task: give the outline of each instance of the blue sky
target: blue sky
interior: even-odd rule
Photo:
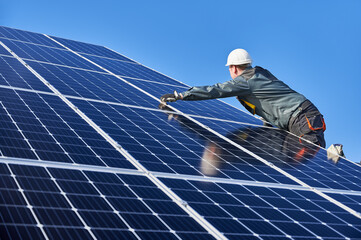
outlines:
[[[20,1],[1,1],[0,6],[0,25],[32,31],[107,46],[141,63],[190,85],[207,85],[230,80],[228,69],[224,66],[229,52],[236,48],[246,48],[254,59],[254,65],[259,65],[271,71],[274,75],[311,100],[324,115],[328,127],[325,133],[327,147],[333,143],[343,143],[346,157],[358,163],[361,159],[361,76],[361,0],[332,1],[328,0],[282,1],[187,1],[112,1],[108,0],[96,1]],[[227,99],[226,101],[241,108],[236,99]]]

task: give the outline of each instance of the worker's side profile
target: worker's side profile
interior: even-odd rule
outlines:
[[[258,66],[252,68],[252,59],[246,50],[242,49],[235,49],[228,55],[227,64],[232,80],[209,86],[205,86],[193,87],[186,91],[181,93],[174,91],[174,93],[166,94],[161,97],[161,102],[173,102],[179,100],[188,101],[212,99],[230,97],[236,97],[245,108],[253,114],[257,114],[265,120],[275,126],[279,127],[322,147],[325,147],[324,131],[326,130],[326,125],[323,116],[311,101],[301,94],[293,90],[286,84],[275,77],[267,70]]]

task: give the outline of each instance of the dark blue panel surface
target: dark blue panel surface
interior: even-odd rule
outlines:
[[[11,55],[4,47],[0,45],[0,54],[3,55],[11,56]],[[1,42],[1,37],[0,40]]]
[[[354,210],[360,213],[361,213],[361,196],[360,192],[358,195],[353,195],[345,193],[345,194],[327,193],[327,195],[344,204]]]
[[[0,56],[0,85],[30,89],[43,91],[50,92],[49,88],[46,86],[32,73],[16,59],[12,57]]]
[[[25,199],[19,190],[19,188],[15,180],[11,175],[10,169],[4,164],[0,164],[0,233],[1,239],[44,239],[44,236],[41,232],[40,228],[37,227],[37,223],[35,218],[31,212],[29,208],[26,207],[27,204]]]
[[[2,37],[17,40],[48,46],[62,48],[61,46],[53,41],[46,37],[42,34],[11,28],[0,26],[0,37]]]
[[[99,56],[109,58],[125,61],[131,62],[135,62],[134,61],[128,58],[113,51],[102,46],[86,43],[67,39],[56,37],[51,36],[52,38],[61,43],[72,50],[77,52],[82,53]]]
[[[154,108],[158,107],[158,102],[145,94],[119,79],[110,75],[81,70],[66,67],[56,66],[54,65],[28,61],[28,64],[51,84],[59,91],[63,94],[67,95],[93,99],[133,105]]]
[[[47,95],[41,95],[33,93],[0,88],[0,92],[1,130],[3,133],[0,137],[0,149],[3,156],[26,158],[93,165],[123,167],[121,168],[135,168],[122,155],[71,109],[57,96]]]
[[[73,53],[67,50],[56,48],[49,47],[27,43],[10,40],[2,39],[1,41],[10,49],[17,54],[21,58],[51,63],[75,67],[97,71],[102,72],[104,71],[92,64]]]
[[[295,177],[301,180],[312,187],[317,187],[337,189],[361,191],[361,168],[350,162],[342,159],[336,164],[332,161],[327,159],[327,154],[326,150],[314,145],[301,140],[294,136],[282,130],[259,127],[250,127],[245,125],[221,121],[197,118],[199,121],[225,136],[250,151],[281,168]]]
[[[137,63],[133,63],[104,58],[98,57],[97,56],[83,55],[88,59],[112,72],[113,73],[121,76],[141,79],[150,80],[158,82],[163,83],[178,85],[182,85],[181,83],[164,75],[142,65]]]
[[[255,159],[241,150],[231,146],[223,140],[185,118],[181,116],[177,116],[173,119],[163,112],[152,111],[105,104],[72,99],[71,101],[124,148],[135,158],[141,162],[148,170],[154,171],[196,175],[214,176],[227,178],[296,184],[291,180]],[[213,151],[223,151],[222,157]]]
[[[312,192],[307,191],[261,187],[255,186],[245,186],[229,184],[162,178],[162,181],[199,213],[203,216],[219,230],[231,239],[237,239],[242,237],[246,239],[256,234],[263,239],[268,239],[272,237],[276,239],[288,236],[298,239],[312,239],[318,237],[325,238],[330,237],[341,238],[346,238],[361,237],[361,220]]]
[[[200,225],[191,218],[180,208],[171,201],[165,194],[160,191],[163,200],[159,200],[160,196],[154,197],[148,194],[140,196],[136,192],[148,193],[150,189],[159,189],[145,177],[128,175],[63,169],[15,165],[11,164],[9,168],[4,164],[0,164],[0,177],[6,182],[6,186],[0,186],[0,208],[1,218],[0,229],[7,231],[1,231],[1,237],[12,238],[18,237],[28,239],[43,239],[44,237],[36,222],[35,217],[44,228],[45,236],[52,238],[83,239],[90,239],[92,234],[98,237],[113,236],[123,236],[129,239],[136,238],[136,236],[156,236],[173,238],[177,239],[178,233],[186,234],[191,238],[198,236],[204,239],[213,239]],[[108,184],[120,189],[126,190],[129,195],[107,195]],[[176,216],[160,211],[152,207],[158,205],[171,204]],[[143,181],[147,182],[146,186],[139,185]],[[15,231],[22,229],[22,234]],[[33,213],[29,212],[31,207]]]

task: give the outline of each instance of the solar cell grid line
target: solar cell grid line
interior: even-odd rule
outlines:
[[[178,85],[185,86],[189,88],[190,86],[180,81],[169,76],[154,69],[147,66],[143,65],[132,59],[130,59],[137,63],[152,71],[162,75],[168,79],[170,79],[173,83],[174,81],[177,83],[173,85]],[[116,51],[112,49],[108,48],[109,50],[114,52],[118,54],[121,54]]]
[[[27,42],[39,44],[47,46],[55,47],[62,48],[56,44],[52,41],[45,37],[41,34],[27,31],[21,30],[16,29],[3,26],[0,26],[0,38],[5,38],[17,40]]]
[[[96,45],[67,39],[51,36],[51,38],[52,38],[65,45],[66,45],[76,52],[81,53],[92,55],[99,56],[107,58],[114,59],[131,62],[136,62],[126,57],[107,48],[103,46]]]
[[[21,151],[22,154],[26,153],[25,156],[27,158],[33,158],[37,159],[38,157],[36,153],[34,147],[33,149],[29,142],[29,141],[25,136],[21,129],[20,129],[18,125],[14,120],[9,112],[2,102],[0,102],[0,104],[2,108],[7,115],[10,120],[13,124],[16,131],[20,136],[19,140],[25,142],[20,145],[21,144],[19,142],[17,147],[21,147],[19,146],[23,145],[24,151],[22,151],[19,149],[16,150],[16,152]],[[5,151],[5,149],[2,150]],[[8,155],[7,153],[6,155]]]
[[[195,174],[200,174],[194,167],[185,161],[162,142],[153,136],[147,131],[142,128],[141,125],[148,125],[158,130],[160,134],[164,133],[165,136],[174,141],[176,141],[173,137],[167,134],[161,129],[151,122],[130,108],[128,108],[128,114],[125,114],[120,110],[111,105],[106,105],[103,103],[97,103],[85,102],[82,100],[76,100],[78,101],[73,101],[84,113],[98,123],[101,128],[109,132],[116,132],[116,129],[120,129],[122,134],[118,135],[110,134],[115,140],[133,156],[138,152],[142,152],[142,150],[149,153],[149,157],[153,155],[153,162],[158,161],[162,163],[166,166],[169,164],[165,162],[155,153],[156,149],[151,150],[145,141],[140,141],[145,138],[147,142],[155,142],[162,152],[164,149],[163,155],[167,151],[183,163],[193,169]],[[137,129],[142,138],[133,137],[132,132],[137,131]],[[129,119],[131,113],[136,119],[140,120],[139,122],[135,122]],[[131,148],[132,144],[129,144],[130,141],[134,142],[135,149]],[[168,168],[168,171],[175,173],[176,171]],[[120,124],[125,121],[126,125]],[[109,123],[104,123],[107,119]],[[144,166],[145,162],[140,163]],[[141,161],[142,157],[137,159]],[[103,110],[106,106],[106,111]],[[150,166],[147,166],[148,171]],[[100,119],[100,121],[96,120]]]
[[[56,96],[50,95],[42,95],[38,93],[17,91],[9,89],[4,89],[0,88],[2,102],[1,103],[3,111],[1,115],[4,126],[0,127],[1,131],[1,147],[5,156],[65,162],[89,164],[103,166],[114,166],[135,169],[132,165],[94,130],[89,126],[72,110]],[[8,111],[7,106],[10,108]]]
[[[59,184],[56,178],[54,178],[50,171],[44,167],[32,167],[28,166],[26,167],[19,165],[14,165],[10,167],[15,174],[23,189],[24,194],[28,194],[28,198],[34,202],[32,208],[40,220],[41,225],[48,236],[51,236],[50,239],[54,238],[48,228],[59,226],[66,227],[62,229],[63,233],[57,233],[66,237],[72,239],[71,235],[73,235],[75,240],[79,237],[96,239],[96,238],[91,229],[75,207],[72,201],[70,200],[68,195]],[[50,208],[44,205],[43,201],[38,202],[34,199],[40,200],[43,198],[49,199],[50,196],[58,200],[57,202],[58,206],[55,207],[50,204]],[[67,228],[71,228],[72,233],[68,233]],[[30,197],[32,193],[37,196]],[[74,231],[78,233],[74,235]]]
[[[11,52],[14,57],[16,58],[34,74],[39,79],[47,86],[58,96],[71,108],[82,118],[96,131],[107,141],[119,152],[121,153],[123,151],[120,146],[109,137],[108,134],[103,131],[98,127],[88,118],[81,112],[80,112],[78,108],[73,105],[70,101],[63,96],[62,96],[60,92],[51,85],[35,71],[20,58],[13,52]],[[10,53],[10,51],[12,50],[8,49]]]
[[[58,180],[60,185],[68,186],[68,190],[65,191],[71,199],[72,194],[98,194],[101,199],[103,199],[102,203],[106,203],[110,207],[109,211],[105,212],[101,212],[101,210],[94,211],[93,214],[85,214],[85,209],[81,209],[77,208],[77,212],[88,222],[87,225],[93,232],[102,231],[101,229],[96,230],[96,228],[107,228],[106,223],[113,228],[119,228],[123,225],[131,230],[130,226],[109,201],[103,193],[95,186],[94,182],[89,179],[82,171],[80,177],[84,177],[87,182],[81,183],[83,182],[76,182],[76,185],[74,184],[71,185],[64,180]],[[130,231],[131,234],[134,234],[137,239],[140,239],[138,235],[134,231]],[[87,201],[93,202],[89,200],[93,197],[90,195],[86,197]],[[89,186],[96,190],[85,189]],[[111,222],[107,222],[108,219],[114,221],[113,224]],[[98,233],[94,233],[95,237],[97,238]],[[78,201],[75,205],[81,205]],[[90,206],[87,203],[86,206]],[[103,217],[103,222],[101,222]],[[118,223],[119,219],[121,221]],[[83,186],[86,184],[87,186]],[[64,174],[61,175],[64,176]]]
[[[178,232],[182,231],[186,232],[191,231],[187,234],[204,235],[212,236],[205,234],[205,229],[200,232],[198,227],[194,228],[190,227],[194,224],[197,226],[199,225],[193,220],[174,203],[169,201],[170,199],[158,188],[149,180],[144,177],[130,176],[126,176],[128,180],[124,181],[121,175],[117,174],[106,174],[102,173],[86,172],[87,178],[90,181],[100,189],[106,191],[105,195],[111,202],[117,203],[115,211],[120,212],[124,212],[126,216],[128,211],[129,212],[133,211],[141,213],[144,209],[145,215],[152,215],[165,226],[169,230],[166,232],[159,232],[158,238],[174,238],[170,236],[167,236],[171,234],[178,239],[180,239]],[[181,218],[184,222],[178,229],[167,218],[169,214],[172,214],[173,218]],[[108,183],[117,185],[122,184],[129,190],[128,194],[116,189],[109,191],[110,190]],[[118,197],[123,195],[127,197],[124,202],[118,203],[116,201]],[[142,208],[138,209],[134,208],[138,203],[142,203]],[[132,178],[141,179],[140,183],[133,181]],[[169,208],[171,204],[172,210],[163,209],[162,206]],[[139,236],[143,236],[141,231],[136,231]],[[134,205],[129,208],[127,204]],[[168,225],[172,224],[172,226]]]
[[[258,127],[249,127],[235,123],[223,122],[215,121],[207,119],[199,119],[199,120],[217,131],[233,139],[238,139],[240,144],[276,165],[280,166],[288,172],[312,186],[315,187],[361,191],[361,169],[355,167],[353,163],[342,159],[337,164],[327,159],[327,151],[304,141],[300,143],[298,137],[292,135],[277,129]],[[237,137],[241,134],[246,135],[246,139],[242,140]]]
[[[316,239],[331,237],[339,239],[347,239],[361,236],[360,228],[361,224],[361,220],[312,192],[307,190],[298,190],[247,185],[239,185],[230,183],[217,183],[198,181],[199,180],[188,181],[181,179],[177,179],[162,178],[163,182],[183,198],[202,215],[207,219],[212,218],[210,221],[217,225],[226,236],[232,239],[232,229],[225,224],[226,222],[230,225],[236,221],[240,222],[252,228],[261,237],[271,237],[280,234],[276,231],[271,232],[269,228],[261,229],[269,223],[284,231],[288,237],[297,239],[303,237],[308,239],[312,237]],[[260,222],[267,223],[266,225]]]
[[[31,235],[26,236],[27,231],[20,231],[16,228],[20,225],[22,220],[16,219],[11,220],[14,225],[15,230],[8,230],[5,225],[5,231],[0,236],[3,235],[2,237],[7,237],[5,233],[11,234],[11,232],[16,232],[19,238],[23,237],[29,239],[38,237],[42,237],[46,239],[49,239],[45,231],[44,232],[44,227],[39,220],[39,219],[35,213],[33,207],[30,203],[24,192],[24,189],[20,185],[17,179],[9,165],[5,164],[0,164],[2,170],[0,175],[3,179],[2,175],[5,171],[9,175],[14,183],[12,190],[16,190],[20,193],[22,200],[19,201],[24,201],[22,210],[26,212],[30,210],[32,218],[36,221],[31,224],[31,220],[24,220],[25,226],[26,228],[26,223],[32,227],[39,228],[41,233],[38,233],[36,230],[32,231],[33,236]],[[1,216],[4,214],[0,214],[1,221],[0,226],[4,224],[9,223],[10,219],[6,219],[5,216]],[[0,205],[1,212],[4,212],[4,207]],[[24,212],[23,213],[25,215],[17,216],[21,218],[26,216]],[[8,188],[8,184],[4,187]],[[6,180],[11,181],[10,178]],[[3,201],[0,202],[4,205]]]
[[[152,107],[156,106],[155,100],[144,94],[140,93],[135,89],[111,75],[107,74],[98,73],[58,66],[27,61],[28,64],[60,92],[64,95],[79,96],[85,98],[95,99],[112,102],[136,105],[147,107]],[[134,99],[135,95],[139,96],[135,99]]]
[[[189,199],[186,198],[188,202],[192,207],[192,201],[198,201],[195,199],[203,200],[210,203],[210,205],[217,206],[216,208],[213,208],[214,212],[213,214],[217,214],[217,218],[214,218],[226,222],[230,220],[233,220],[239,223],[238,227],[239,227],[240,232],[248,235],[253,236],[260,237],[256,230],[249,227],[244,223],[231,214],[232,212],[223,208],[220,201],[225,201],[224,203],[232,205],[239,207],[242,203],[236,198],[226,198],[227,195],[223,196],[223,198],[218,199],[214,195],[213,198],[203,193],[199,188],[196,192],[202,194],[206,198],[203,198],[199,195],[193,196]],[[277,232],[277,235],[285,235],[287,234],[270,222],[269,225],[273,227],[273,231]],[[209,209],[205,210],[198,206],[194,209],[199,210],[212,211],[212,208]],[[251,209],[252,213],[261,216],[261,215]],[[257,227],[262,228],[261,222],[260,221]],[[184,196],[183,190],[182,193],[178,193],[179,195]],[[209,222],[216,224],[213,219]],[[231,233],[233,229],[229,229]],[[218,210],[224,211],[223,213]],[[219,229],[222,231],[223,232],[223,229]]]
[[[106,68],[115,74],[119,76],[131,77],[136,78],[147,80],[154,80],[165,83],[177,85],[182,85],[179,82],[154,71],[153,71],[146,67],[140,64],[104,58],[96,56],[92,56],[83,54],[79,54],[100,66],[106,66]]]
[[[65,65],[97,71],[102,72],[102,70],[95,66],[91,64],[79,57],[66,50],[58,48],[49,47],[41,45],[37,45],[29,43],[21,42],[15,40],[1,39],[1,42],[9,48],[14,52],[20,57],[24,59],[36,60],[41,61],[58,64]]]
[[[106,239],[122,236],[127,239],[133,239],[132,235],[147,239],[149,234],[159,239],[180,239],[178,235],[188,239],[199,237],[205,239],[212,239],[211,235],[183,211],[145,176],[139,175],[119,174],[78,170],[63,169],[59,165],[56,169],[37,166],[24,166],[11,164],[11,167],[36,213],[50,238],[60,237],[74,239],[89,239],[84,234],[84,230],[91,231],[96,238]],[[81,227],[79,220],[75,219],[74,212],[83,218],[85,227]],[[111,216],[121,215],[122,223]],[[68,201],[64,202],[63,195]],[[74,232],[79,231],[78,237]],[[178,217],[178,221],[172,219]]]
[[[0,56],[0,85],[16,87],[31,89],[41,91],[45,91],[49,92],[49,89],[42,83],[25,67],[16,59],[12,57]]]

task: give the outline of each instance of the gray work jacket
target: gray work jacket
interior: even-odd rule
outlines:
[[[224,83],[220,83],[210,86],[193,87],[183,93],[183,100],[203,100],[236,96],[255,106],[253,114],[256,114],[262,117],[269,122],[278,127],[287,130],[290,117],[297,114],[297,108],[307,99],[302,95],[293,90],[286,84],[275,77],[267,70],[257,66],[255,68],[249,67],[239,76],[234,79]]]

